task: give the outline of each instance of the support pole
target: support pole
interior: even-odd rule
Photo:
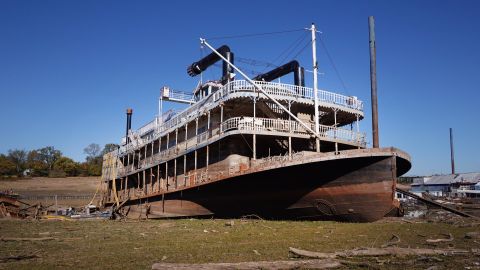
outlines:
[[[177,159],[175,156],[174,161],[174,175],[175,189],[178,187],[177,182]]]
[[[288,136],[288,151],[289,159],[293,158],[292,157],[292,155],[291,136]],[[288,121],[289,125],[289,135],[291,132],[291,121],[290,123],[291,119],[289,115],[289,123]],[[291,110],[291,101],[289,101],[288,104],[289,105],[288,109]]]
[[[223,110],[224,112],[223,104],[220,104],[220,134],[222,134],[222,130],[223,116]]]
[[[188,148],[188,121],[185,125],[185,150],[189,149]]]
[[[253,143],[252,141],[253,146],[253,150],[252,148],[253,154],[253,160],[256,160],[256,130],[255,126],[256,116],[256,97],[254,97],[253,100],[253,133],[252,138],[253,136]]]
[[[319,134],[319,121],[318,100],[318,79],[317,75],[318,71],[318,65],[316,57],[316,28],[314,23],[312,23],[311,31],[312,39],[312,45],[313,67],[313,79],[314,101],[314,114],[315,122],[314,120],[315,126],[315,134]],[[320,152],[320,140],[318,136],[316,138],[316,152]]]
[[[337,109],[334,109],[334,130],[335,146],[335,153],[338,153],[338,149],[337,134]]]
[[[207,116],[207,140],[208,142],[210,131],[210,111],[208,111]],[[208,172],[209,158],[209,145],[207,142],[206,149],[206,169]]]
[[[158,164],[157,167],[157,185],[158,185],[157,189],[158,193],[160,191],[161,183],[160,168],[160,164]]]
[[[175,133],[175,151],[173,152],[178,153],[178,128],[176,128]]]
[[[143,194],[146,195],[146,170],[143,170]]]
[[[377,95],[377,91],[376,68],[376,51],[375,36],[374,25],[375,25],[373,16],[369,16],[369,35],[370,57],[370,67],[371,89],[372,116],[372,128],[373,144],[373,148],[379,148],[378,112]]]
[[[125,178],[125,188],[124,193],[126,199],[128,196],[128,173]]]
[[[184,159],[184,163],[183,166],[184,168],[183,167],[184,171],[184,186],[187,186],[187,182],[186,167],[186,154],[183,155]]]
[[[454,153],[453,136],[453,131],[451,127],[450,130],[450,143],[451,159],[451,173],[454,174],[455,174],[455,170]]]
[[[166,188],[167,192],[169,188],[168,189],[169,185],[168,180],[168,159],[165,163],[165,177],[166,185],[165,183]]]

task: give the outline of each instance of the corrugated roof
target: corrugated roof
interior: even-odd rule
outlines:
[[[447,175],[439,175],[431,176],[431,178],[427,179],[425,179],[425,183],[423,184],[430,185],[434,185],[449,184],[454,182],[456,175],[449,174]]]
[[[454,183],[459,183],[463,182],[470,183],[479,183],[480,181],[480,172],[475,172],[471,173],[452,174],[442,175],[436,175],[429,177],[419,178],[415,178],[412,185],[446,185]]]

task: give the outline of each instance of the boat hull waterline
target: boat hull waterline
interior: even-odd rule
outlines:
[[[238,174],[168,192],[161,192],[142,197],[131,199],[123,203],[122,212],[132,218],[158,218],[197,217],[238,218],[243,216],[252,215],[270,219],[293,219],[332,220],[352,222],[371,222],[382,218],[399,204],[394,197],[397,177],[408,171],[411,167],[409,154],[395,148],[347,150],[339,153],[309,153],[307,157],[282,161],[275,161],[260,167],[253,167]]]

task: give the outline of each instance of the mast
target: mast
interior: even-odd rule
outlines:
[[[319,121],[318,100],[318,79],[317,75],[318,69],[318,65],[316,57],[316,28],[314,23],[312,23],[312,25],[310,29],[311,30],[312,40],[312,47],[313,69],[313,80],[314,102],[314,107],[315,129],[315,133],[319,135]],[[316,152],[320,152],[320,141],[318,137],[316,139]]]

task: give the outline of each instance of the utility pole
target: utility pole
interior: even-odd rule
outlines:
[[[451,160],[451,173],[454,174],[455,174],[455,169],[454,156],[454,152],[453,137],[453,133],[452,128],[449,129],[450,133],[450,144]]]
[[[375,31],[374,29],[375,25],[373,16],[368,16],[369,28],[369,35],[370,57],[370,68],[371,90],[372,116],[372,128],[373,144],[373,148],[379,148],[378,112],[377,95],[377,91],[376,68],[376,52],[375,35]]]

